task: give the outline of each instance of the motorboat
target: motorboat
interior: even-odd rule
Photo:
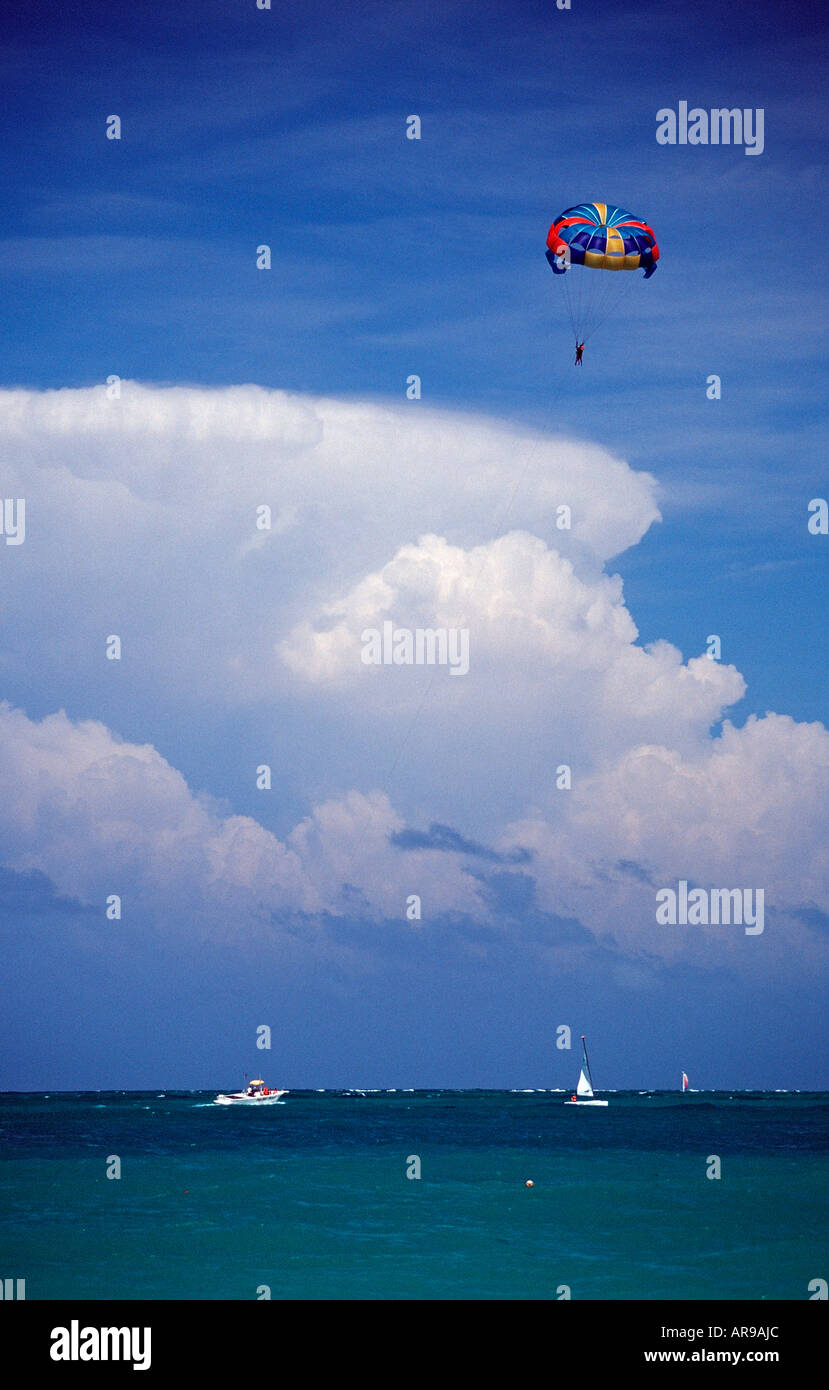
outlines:
[[[249,1082],[242,1091],[236,1093],[220,1094],[216,1097],[214,1103],[220,1105],[242,1104],[247,1105],[268,1105],[276,1103],[289,1093],[288,1090],[268,1088],[262,1079],[257,1079]]]

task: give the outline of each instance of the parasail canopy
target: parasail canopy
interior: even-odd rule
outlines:
[[[645,222],[620,206],[592,201],[568,208],[557,217],[550,228],[547,239],[547,258],[555,274],[565,276],[564,296],[577,342],[584,342],[601,322],[615,309],[619,295],[606,277],[593,275],[598,270],[625,271],[643,269],[645,280],[655,273],[660,254],[653,229]],[[570,279],[575,267],[576,281],[571,287]]]

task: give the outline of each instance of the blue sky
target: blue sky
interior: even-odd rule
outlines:
[[[358,874],[351,915],[333,878],[272,907],[280,939],[271,951],[253,927],[228,946],[214,922],[198,948],[148,892],[143,934],[101,940],[95,877],[72,877],[53,805],[27,843],[10,832],[3,909],[10,970],[0,1086],[223,1085],[256,1062],[250,1027],[273,1022],[279,1084],[570,1084],[550,1041],[558,1021],[596,1037],[607,1085],[670,1085],[681,1066],[713,1085],[825,1085],[826,1025],[819,1020],[827,903],[797,856],[797,787],[814,754],[786,745],[763,752],[768,789],[778,777],[792,800],[755,832],[780,850],[779,878],[809,882],[802,901],[787,897],[750,963],[609,938],[608,918],[557,884],[578,843],[545,848],[547,762],[573,747],[597,777],[628,749],[663,740],[688,759],[726,711],[737,726],[770,710],[807,726],[826,719],[825,539],[806,532],[807,501],[827,494],[823,333],[828,311],[819,242],[826,208],[821,60],[827,22],[812,8],[631,5],[575,0],[569,12],[547,4],[303,6],[294,11],[209,2],[174,6],[66,4],[55,14],[5,16],[0,53],[5,103],[0,385],[30,392],[95,390],[112,373],[149,387],[255,385],[353,404],[356,415],[326,417],[326,431],[356,453],[344,480],[332,454],[303,493],[306,439],[284,442],[285,540],[249,595],[229,572],[219,537],[235,525],[229,476],[244,464],[244,486],[271,462],[225,420],[211,445],[183,443],[162,391],[141,408],[159,412],[157,459],[145,440],[108,455],[78,421],[34,420],[2,441],[9,478],[48,477],[40,515],[96,515],[112,543],[91,560],[80,528],[40,533],[33,486],[27,546],[0,551],[8,581],[1,696],[33,722],[64,709],[72,722],[95,720],[135,747],[152,746],[223,817],[249,816],[284,843],[316,806],[380,789],[404,824],[423,833],[435,821],[502,854],[517,823],[553,866],[547,876],[465,857],[491,912],[447,907],[421,936],[390,920]],[[510,440],[537,434],[600,446],[583,487],[586,508],[610,498],[630,536],[615,546],[611,529],[572,558],[586,586],[617,573],[642,645],[664,640],[692,659],[715,632],[746,688],[673,723],[662,709],[652,737],[610,698],[614,735],[578,728],[578,663],[551,696],[549,749],[537,679],[512,676],[454,722],[442,688],[393,710],[332,693],[307,667],[310,637],[365,579],[428,530],[463,548],[488,543],[514,524],[553,543],[535,504],[571,466],[555,446],[489,488],[477,451],[487,417]],[[573,372],[570,327],[543,253],[547,227],[562,208],[594,197],[628,206],[657,229],[661,267],[590,342],[583,372]],[[404,426],[360,502],[360,444],[379,459],[383,409],[404,409],[408,374],[423,378],[423,407],[469,421],[467,458],[458,442],[439,465],[452,483],[430,503],[429,442]],[[655,112],[678,104],[764,108],[766,149],[658,146]],[[245,662],[273,607],[273,641],[289,644],[295,679],[231,686],[200,667],[208,619],[197,615],[176,648],[167,609],[175,592],[188,616],[210,595],[217,668]],[[142,660],[103,678],[88,650],[107,631],[126,626]],[[135,896],[161,881],[157,844],[144,863],[112,862]],[[278,794],[264,811],[248,775],[267,750],[280,768]],[[736,806],[724,835],[737,883],[753,863]],[[372,503],[400,466],[418,527],[408,533],[391,497]],[[107,478],[142,503],[128,523],[110,509]],[[607,856],[612,836],[591,810],[591,855]],[[508,701],[527,702],[527,745],[510,725]],[[452,758],[472,719],[474,768]],[[88,823],[78,819],[76,858],[92,857]],[[658,523],[633,482],[650,473]],[[390,774],[401,732],[413,722],[412,747]],[[503,561],[514,567],[548,564],[530,548]],[[342,867],[326,821],[320,860]],[[340,486],[351,530],[326,508]],[[181,543],[159,509],[181,506]],[[803,965],[780,976],[779,958],[803,950]],[[408,114],[421,115],[422,140],[404,139]],[[111,112],[124,122],[120,142],[103,138]],[[258,244],[272,246],[272,270],[255,269]],[[617,493],[607,456],[630,465]],[[722,400],[705,398],[709,373],[722,376]],[[688,824],[689,877],[698,838]]]

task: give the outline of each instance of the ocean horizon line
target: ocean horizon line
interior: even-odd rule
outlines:
[[[454,1086],[426,1085],[411,1087],[372,1087],[351,1085],[325,1087],[297,1086],[284,1092],[290,1095],[395,1095],[432,1094],[436,1093],[525,1095],[566,1094],[572,1092],[572,1086],[558,1087]],[[0,1089],[0,1096],[39,1096],[43,1098],[79,1095],[145,1095],[153,1093],[159,1098],[176,1095],[205,1095],[220,1090],[218,1086],[203,1087],[167,1086],[160,1092],[156,1084],[140,1087],[113,1087],[33,1088]],[[800,1094],[807,1095],[828,1095],[829,1088],[799,1087],[740,1087],[736,1086],[690,1087],[684,1093],[679,1086],[631,1087],[596,1087],[597,1091],[608,1094],[641,1096],[665,1094],[704,1095]]]

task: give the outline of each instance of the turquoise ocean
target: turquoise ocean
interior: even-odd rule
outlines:
[[[263,1108],[215,1106],[212,1092],[11,1093],[0,1096],[0,1278],[25,1278],[26,1299],[114,1299],[215,1300],[298,1299],[553,1299],[606,1300],[809,1299],[809,1281],[829,1277],[829,1093],[606,1093],[607,1110],[566,1106],[561,1091],[401,1091],[294,1091],[279,1105]]]

